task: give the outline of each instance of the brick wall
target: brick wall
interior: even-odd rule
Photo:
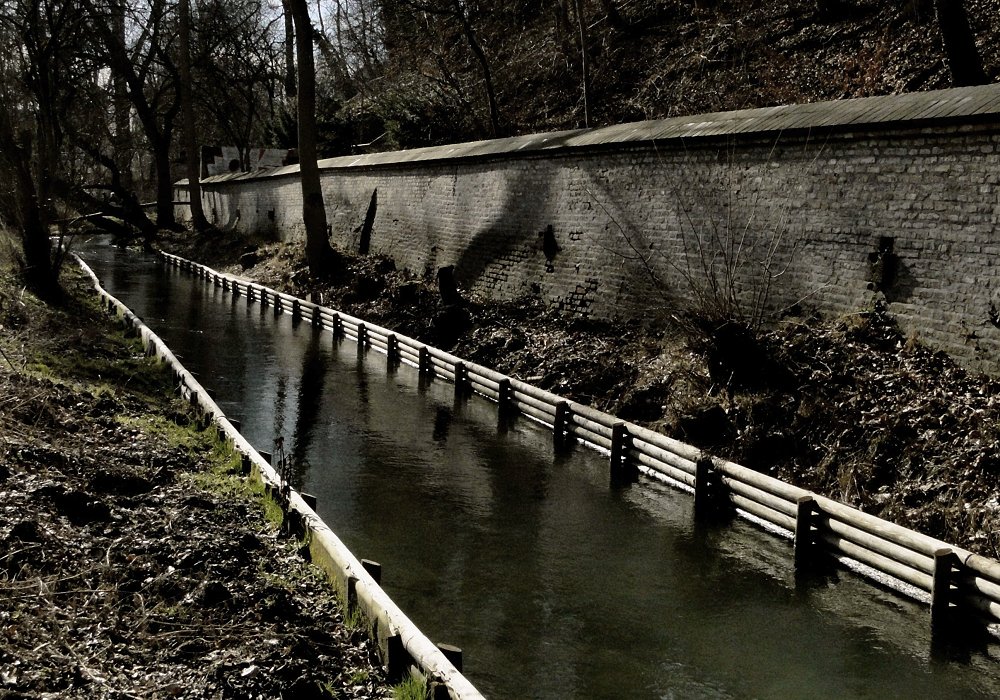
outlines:
[[[323,186],[334,244],[354,251],[373,190],[378,189],[378,206],[370,247],[421,275],[451,264],[463,286],[501,299],[535,294],[550,304],[583,315],[615,319],[656,319],[718,297],[709,291],[713,279],[725,298],[731,292],[742,312],[764,306],[770,316],[796,304],[830,314],[852,313],[883,297],[906,331],[960,358],[970,367],[993,372],[1000,355],[1000,331],[989,322],[991,304],[1000,300],[1000,120],[992,112],[927,118],[928,108],[907,117],[891,116],[892,102],[862,104],[876,115],[871,119],[790,129],[767,129],[774,110],[714,115],[679,125],[689,132],[663,138],[664,122],[612,128],[603,140],[590,131],[476,144],[457,156],[442,149],[323,161]],[[205,212],[219,225],[290,239],[303,236],[297,172],[287,169],[269,174],[211,179],[204,184]],[[711,117],[730,125],[763,113],[755,127],[742,132],[730,126],[702,134]],[[811,115],[859,111],[860,99]],[[948,96],[982,95],[975,92],[943,91]],[[1000,90],[988,88],[989,98],[1000,97]]]

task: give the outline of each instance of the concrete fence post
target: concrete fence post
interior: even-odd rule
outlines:
[[[300,321],[302,317],[301,309],[301,305],[298,299],[294,299],[292,303],[291,312],[293,321]]]
[[[344,333],[343,322],[339,314],[334,311],[333,315],[332,334],[335,341],[341,339]]]

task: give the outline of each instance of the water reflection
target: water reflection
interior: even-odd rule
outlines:
[[[150,322],[234,417],[241,417],[246,437],[265,451],[283,434],[303,488],[318,497],[320,514],[357,554],[383,563],[386,590],[432,639],[462,646],[470,679],[489,696],[498,698],[815,697],[997,697],[1000,693],[995,642],[971,649],[964,660],[931,654],[925,609],[839,570],[808,580],[795,576],[789,545],[740,522],[695,525],[690,497],[653,482],[609,490],[607,458],[576,446],[554,450],[551,433],[524,419],[497,418],[496,407],[477,398],[457,399],[449,382],[420,380],[412,366],[386,367],[384,355],[368,352],[280,316],[137,257],[100,249],[87,256],[114,293]]]
[[[434,413],[432,439],[436,442],[441,443],[447,440],[449,430],[453,417],[452,410],[444,406],[436,406]]]
[[[301,488],[304,478],[314,434],[321,415],[321,408],[328,362],[328,355],[321,350],[320,343],[328,336],[313,328],[303,354],[296,403],[296,416],[291,453],[291,468],[290,481],[297,488]]]

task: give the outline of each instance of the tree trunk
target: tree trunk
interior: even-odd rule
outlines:
[[[483,76],[489,109],[491,132],[492,137],[500,136],[501,132],[499,108],[491,71],[486,55],[478,40],[469,18],[459,0],[452,0],[453,9],[460,21],[469,46],[480,65]]]
[[[206,231],[210,226],[204,214],[200,188],[200,150],[197,139],[192,91],[190,35],[191,26],[190,7],[190,0],[180,0],[177,10],[180,14],[178,27],[179,51],[178,61],[179,83],[179,97],[181,104],[186,167],[192,224],[196,231]]]
[[[173,186],[169,153],[170,145],[169,139],[160,139],[151,143],[153,153],[156,176],[156,219],[157,227],[161,229],[172,229],[176,227],[173,202]]]
[[[31,167],[32,157],[30,140],[17,140],[7,107],[0,107],[0,161],[12,179],[15,215],[20,233],[22,251],[24,258],[23,274],[25,283],[42,298],[51,299],[57,298],[59,293],[58,282],[51,258],[51,246],[46,219],[46,213],[39,200],[38,190],[34,181]]]
[[[103,12],[97,9],[91,0],[80,0],[93,20],[93,27],[103,45],[111,72],[123,78],[128,87],[128,94],[147,139],[149,147],[153,154],[156,177],[157,209],[157,225],[161,228],[175,228],[171,171],[169,152],[174,122],[178,109],[177,103],[166,106],[149,103],[146,97],[145,75],[138,74],[127,47],[122,43],[122,37],[115,34],[108,27]],[[157,6],[163,3],[157,0]]]
[[[952,76],[952,85],[956,87],[987,84],[989,80],[985,73],[975,41],[975,37],[971,29],[963,0],[935,0],[935,9],[944,47]]]
[[[118,71],[112,72],[114,124],[113,158],[121,178],[122,187],[131,191],[133,185],[132,158],[131,109],[127,81]],[[120,42],[125,46],[126,38],[124,0],[119,0],[112,4],[112,30]]]
[[[590,124],[590,93],[589,56],[587,44],[587,38],[586,25],[583,7],[583,0],[576,0],[575,6],[579,35],[581,58],[582,90],[584,113],[584,127],[589,128]]]
[[[335,257],[328,238],[326,216],[317,161],[316,128],[315,108],[316,102],[312,31],[306,0],[288,0],[294,22],[296,53],[298,65],[298,144],[306,244],[306,257],[312,276],[323,276],[333,271]]]
[[[290,4],[291,0],[282,0],[284,27],[284,52],[285,64],[284,85],[286,97],[291,98],[296,97],[297,91],[295,56],[295,41],[294,14]]]

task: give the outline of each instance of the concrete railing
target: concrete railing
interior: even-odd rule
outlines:
[[[388,363],[403,362],[417,367],[423,376],[443,378],[454,383],[456,396],[472,391],[498,403],[500,411],[522,414],[551,427],[556,441],[576,438],[610,451],[610,477],[613,482],[633,481],[640,472],[661,478],[694,491],[696,510],[710,512],[728,508],[762,522],[793,538],[795,567],[805,567],[820,554],[829,554],[863,564],[869,569],[910,586],[930,599],[932,629],[948,629],[952,622],[974,620],[986,627],[1000,623],[1000,562],[862,512],[847,505],[738,465],[706,454],[692,446],[541,389],[363,320],[163,252],[166,262],[205,279],[230,292],[331,331],[357,343],[360,351],[372,348],[386,355]]]
[[[307,537],[313,562],[322,567],[341,590],[349,607],[357,605],[372,625],[372,634],[378,643],[384,663],[393,678],[407,672],[426,681],[432,697],[459,700],[482,700],[483,697],[452,662],[456,650],[446,645],[439,646],[430,641],[390,598],[365,566],[322,520],[297,491],[287,490],[288,515],[301,523],[303,532]],[[273,493],[282,492],[283,483],[271,465],[242,435],[198,381],[179,361],[166,344],[125,305],[105,290],[91,268],[78,257],[74,256],[81,267],[91,278],[105,308],[111,313],[118,316],[139,335],[147,355],[156,357],[170,366],[182,396],[218,426],[220,433],[243,457],[244,466]],[[180,259],[169,256],[168,261],[179,265]],[[228,287],[236,292],[238,288],[227,282]]]

